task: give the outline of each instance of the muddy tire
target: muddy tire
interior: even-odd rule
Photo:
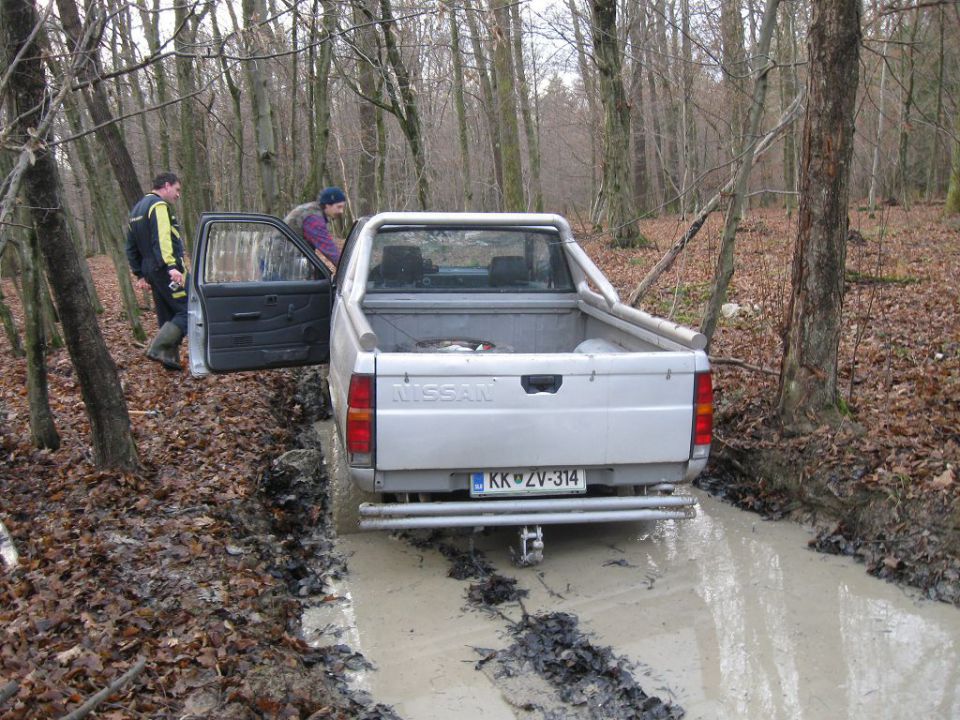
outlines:
[[[338,536],[359,532],[359,505],[364,502],[379,502],[379,494],[362,490],[351,480],[344,454],[336,429],[334,420],[321,421],[318,428],[321,436],[322,449],[327,477],[328,507],[330,515],[330,525]]]

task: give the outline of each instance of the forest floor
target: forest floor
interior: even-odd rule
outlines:
[[[143,358],[143,347],[132,341],[108,259],[90,259],[102,304],[101,327],[123,382],[144,472],[136,475],[101,472],[93,468],[79,388],[66,350],[52,350],[48,362],[51,402],[62,441],[59,451],[35,450],[30,444],[24,363],[0,340],[0,516],[20,557],[13,570],[0,562],[0,717],[62,718],[132,669],[137,678],[113,691],[97,708],[100,718],[394,717],[390,710],[348,690],[343,674],[365,662],[342,646],[310,648],[297,636],[302,604],[328,593],[325,581],[344,571],[327,535],[305,532],[322,522],[326,511],[324,480],[304,448],[314,402],[298,394],[297,371],[250,373],[199,379],[167,372]],[[716,416],[714,459],[705,487],[769,518],[789,516],[821,524],[816,549],[856,555],[874,575],[916,586],[929,597],[960,604],[960,225],[942,219],[939,207],[885,208],[874,216],[852,209],[851,225],[863,239],[849,245],[840,380],[848,421],[801,436],[785,437],[774,417],[783,320],[789,293],[794,224],[782,211],[757,211],[746,216],[737,239],[738,267],[728,296],[738,311],[722,321],[713,345]],[[708,296],[722,219],[715,215],[640,305],[646,310],[696,327]],[[657,246],[641,250],[611,250],[602,237],[585,238],[583,245],[625,297],[687,225],[675,218],[644,221],[643,230]],[[3,280],[3,293],[22,329],[22,319],[11,280]],[[304,474],[318,473],[312,487],[296,481]]]

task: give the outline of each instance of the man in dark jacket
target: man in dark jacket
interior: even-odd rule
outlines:
[[[126,253],[131,270],[137,278],[137,287],[141,289],[151,288],[160,329],[147,350],[147,357],[162,364],[167,369],[180,371],[179,346],[187,331],[187,298],[185,282],[184,248],[177,219],[171,204],[180,198],[181,182],[173,172],[163,172],[154,179],[152,191],[146,195],[131,209],[126,244]]]

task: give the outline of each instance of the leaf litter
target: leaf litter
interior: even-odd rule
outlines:
[[[0,716],[10,720],[63,717],[146,658],[146,668],[133,682],[115,691],[96,711],[104,717],[199,718],[395,718],[393,711],[350,689],[346,678],[366,662],[346,646],[310,647],[299,638],[301,612],[307,604],[329,602],[329,581],[345,572],[329,537],[321,532],[326,500],[319,452],[304,446],[296,431],[310,422],[297,391],[298,372],[245,373],[199,379],[167,372],[144,359],[121,314],[109,309],[99,320],[120,374],[144,471],[135,475],[95,470],[89,453],[86,422],[71,366],[63,350],[50,353],[49,394],[63,444],[56,453],[30,447],[24,361],[0,352],[0,517],[20,555],[15,568],[0,575],[0,688],[15,689],[0,705]],[[105,257],[90,260],[101,301],[108,309],[121,307],[112,266]],[[19,306],[10,305],[22,328]]]

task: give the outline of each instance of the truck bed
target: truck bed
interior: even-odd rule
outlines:
[[[470,340],[491,345],[484,351],[554,354],[552,353],[587,352],[591,346],[581,347],[587,340],[603,340],[606,344],[591,347],[623,352],[649,352],[686,349],[631,324],[620,321],[612,315],[568,296],[496,296],[484,295],[430,296],[397,294],[366,297],[363,307],[364,315],[376,335],[379,352],[424,352],[443,340]]]

